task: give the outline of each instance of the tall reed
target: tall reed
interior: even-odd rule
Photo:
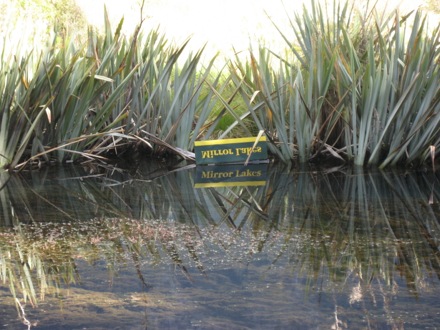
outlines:
[[[246,63],[237,59],[233,72],[240,85],[243,99],[257,101],[253,106],[247,101],[249,111],[260,128],[266,130],[280,150],[280,155],[286,162],[297,158],[302,163],[327,155],[343,159],[356,165],[393,166],[399,164],[418,164],[428,161],[431,150],[438,150],[440,125],[439,54],[440,27],[430,30],[425,16],[419,11],[402,17],[397,11],[384,18],[378,14],[375,7],[369,8],[363,13],[347,2],[341,4],[335,1],[331,10],[313,0],[310,9],[304,8],[302,12],[290,19],[292,33],[280,29],[274,24],[285,41],[288,49],[287,53],[276,53],[264,48],[259,49],[258,55],[251,51],[250,58]]]
[[[191,150],[216,102],[214,93],[211,88],[218,88],[219,78],[223,73],[219,73],[217,79],[210,76],[214,59],[204,67],[201,61],[203,49],[181,61],[182,54],[190,40],[177,47],[171,44],[155,29],[143,35],[141,23],[129,38],[121,35],[122,19],[114,33],[106,11],[104,34],[99,34],[89,27],[87,43],[81,44],[66,37],[61,44],[57,35],[50,44],[20,56],[13,55],[5,44],[1,50],[1,71],[3,76],[0,81],[2,126],[1,131],[2,138],[0,166],[12,168],[23,166],[32,161],[50,161],[63,162],[90,158],[99,160],[111,154],[121,154],[133,145],[143,145],[154,154],[174,153],[184,158],[192,159]],[[209,86],[205,83],[209,77]]]
[[[55,35],[52,41],[31,51],[21,51],[18,45],[12,52],[7,37],[1,45],[0,66],[0,168],[20,168],[30,163],[75,161],[86,159],[105,160],[108,156],[121,155],[136,148],[161,156],[172,154],[193,161],[193,145],[195,140],[229,136],[238,125],[241,135],[254,135],[259,131],[265,131],[270,141],[270,149],[275,158],[288,162],[324,161],[334,158],[361,166],[365,165],[376,166],[417,165],[434,160],[440,151],[440,93],[439,89],[440,27],[430,29],[426,18],[420,11],[402,16],[397,11],[388,16],[379,15],[374,6],[361,12],[348,2],[340,3],[335,0],[331,9],[314,0],[308,8],[290,18],[290,31],[280,29],[273,23],[286,43],[286,51],[278,54],[262,46],[256,51],[250,48],[248,60],[238,56],[220,71],[215,72],[215,57],[206,63],[202,61],[203,48],[192,53],[186,52],[190,39],[179,46],[172,45],[157,29],[144,35],[141,22],[129,38],[122,34],[122,19],[114,32],[106,11],[104,32],[99,34],[89,27],[87,42],[81,44],[66,36]],[[225,116],[235,119],[221,132],[215,131]]]

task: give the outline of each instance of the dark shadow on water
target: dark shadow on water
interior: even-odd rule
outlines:
[[[196,167],[172,168],[162,163],[151,162],[126,171],[77,167],[57,167],[10,176],[1,173],[0,253],[1,308],[5,313],[0,326],[7,324],[13,329],[93,328],[148,329],[152,328],[255,329],[298,328],[371,329],[432,328],[440,324],[439,278],[440,274],[440,179],[437,173],[410,171],[365,171],[349,168],[337,168],[325,171],[291,169],[271,164],[261,172],[266,176],[256,185],[197,185]]]

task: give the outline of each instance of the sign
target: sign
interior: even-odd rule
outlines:
[[[196,141],[194,147],[196,162],[196,164],[212,164],[229,163],[246,164],[244,163],[267,160],[267,145],[265,135],[257,138],[255,137],[246,138],[224,139],[214,140]]]
[[[223,187],[240,186],[262,186],[266,184],[266,176],[268,163],[260,163],[258,164],[250,164],[246,165],[236,164],[228,164],[208,166],[196,166],[195,188]]]

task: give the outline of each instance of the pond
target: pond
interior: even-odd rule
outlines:
[[[1,174],[0,211],[0,328],[13,329],[436,329],[440,323],[440,176],[432,171],[365,171],[344,167],[321,170],[288,168],[273,164],[250,165],[246,168],[172,166],[159,162],[146,162],[126,169],[77,166],[52,167],[13,175]]]

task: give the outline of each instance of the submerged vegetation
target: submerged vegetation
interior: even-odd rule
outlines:
[[[258,270],[256,277],[279,281],[288,288],[301,282],[301,288],[295,288],[307,295],[341,295],[333,304],[354,306],[352,310],[340,309],[339,318],[353,322],[371,322],[381,328],[415,320],[412,313],[404,318],[398,315],[401,305],[391,303],[407,294],[418,301],[425,292],[436,292],[440,271],[439,239],[440,233],[438,201],[440,197],[438,174],[385,171],[364,173],[356,169],[342,169],[329,173],[305,171],[292,175],[284,166],[271,166],[266,183],[258,187],[194,188],[194,173],[190,170],[171,173],[157,177],[160,168],[139,167],[145,171],[129,176],[124,172],[106,176],[86,175],[86,169],[76,168],[68,173],[66,167],[59,168],[65,175],[53,174],[54,167],[42,169],[44,176],[21,179],[21,174],[9,176],[11,180],[0,192],[3,213],[1,219],[7,222],[0,232],[0,281],[9,286],[10,295],[15,298],[22,321],[40,319],[39,308],[43,301],[55,297],[60,307],[66,299],[75,300],[79,294],[68,294],[88,278],[82,265],[87,264],[91,267],[107,267],[107,290],[118,283],[119,271],[126,274],[125,267],[134,271],[138,279],[137,283],[152,304],[150,269],[169,264],[162,277],[176,272],[183,281],[195,287],[227,269],[246,268],[248,273]],[[234,290],[253,285],[250,281],[239,285]],[[364,317],[352,317],[357,307]],[[93,302],[106,309],[105,300]],[[263,303],[278,303],[270,296]],[[247,304],[239,295],[240,304]],[[371,309],[379,309],[377,315]]]
[[[278,54],[262,45],[258,50],[250,49],[248,58],[232,58],[220,71],[215,67],[216,59],[201,61],[203,49],[192,54],[185,51],[189,41],[174,47],[157,29],[144,34],[142,22],[129,38],[121,33],[123,19],[115,29],[105,15],[105,32],[101,34],[89,27],[87,41],[80,42],[65,29],[53,36],[52,41],[31,50],[19,43],[15,44],[5,36],[0,46],[0,168],[19,169],[26,166],[89,160],[105,162],[114,157],[123,157],[128,151],[141,150],[152,156],[168,157],[172,155],[192,161],[194,141],[202,139],[255,135],[257,131],[264,131],[268,137],[273,158],[285,162],[325,162],[332,159],[357,165],[385,166],[433,164],[440,151],[440,26],[431,27],[421,12],[409,13],[402,16],[397,11],[387,16],[377,12],[374,7],[359,11],[348,2],[340,3],[335,1],[331,10],[313,0],[312,6],[291,17],[291,31],[278,30],[286,43],[286,51]]]

